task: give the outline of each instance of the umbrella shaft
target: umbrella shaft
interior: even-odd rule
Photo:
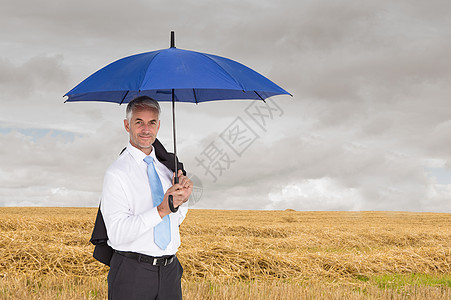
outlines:
[[[175,113],[175,100],[174,89],[172,89],[172,107],[173,127],[173,132],[174,152],[174,168],[175,172],[174,183],[178,183],[179,182],[178,177],[178,166],[177,159],[176,132]]]
[[[178,172],[177,154],[176,147],[176,134],[175,113],[175,100],[174,89],[172,89],[172,105],[173,125],[173,131],[174,151],[174,171],[175,169],[174,184],[175,184],[179,183]],[[173,212],[174,213],[178,211],[178,206],[176,209],[173,204],[173,198],[171,194],[168,199],[169,206],[172,213]]]

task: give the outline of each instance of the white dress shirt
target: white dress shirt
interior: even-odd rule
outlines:
[[[179,211],[170,214],[171,234],[171,241],[165,250],[160,249],[154,242],[154,227],[162,221],[157,209],[153,204],[150,186],[147,173],[147,164],[143,160],[147,155],[129,143],[126,149],[112,165],[107,169],[104,180],[101,202],[101,210],[109,238],[108,243],[113,249],[121,251],[130,251],[153,256],[173,255],[177,252],[180,242],[179,226],[185,218],[188,209],[186,203],[179,207]],[[173,172],[156,159],[154,148],[150,154],[154,159],[155,168],[160,179],[165,193],[172,185]]]

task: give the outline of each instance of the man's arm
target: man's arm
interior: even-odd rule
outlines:
[[[156,207],[141,214],[137,215],[132,214],[129,207],[129,203],[121,181],[119,177],[112,173],[107,172],[105,176],[102,195],[101,206],[102,213],[108,234],[108,238],[114,245],[132,242],[140,236],[160,223],[162,219],[160,216]]]

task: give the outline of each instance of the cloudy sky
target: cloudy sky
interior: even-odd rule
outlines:
[[[146,1],[1,0],[0,14],[0,206],[98,206],[104,171],[129,140],[123,124],[125,106],[107,103],[64,103],[63,95],[92,73],[111,62],[125,56],[169,47],[170,30],[176,31],[176,47],[224,56],[241,62],[266,76],[290,92],[293,96],[277,96],[264,103],[248,101],[215,102],[196,105],[182,103],[177,106],[178,153],[197,186],[191,207],[230,209],[369,210],[435,212],[451,212],[451,20],[449,16],[451,2],[445,0],[415,1],[310,0]],[[158,136],[168,149],[172,149],[170,104],[163,103],[162,128]],[[242,141],[232,140],[228,134],[237,128],[246,128]]]

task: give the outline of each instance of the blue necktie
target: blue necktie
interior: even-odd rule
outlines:
[[[164,197],[164,193],[162,185],[159,177],[154,166],[153,157],[149,156],[145,156],[144,160],[148,165],[147,172],[151,190],[154,208],[162,202]],[[155,244],[164,250],[168,245],[171,239],[170,220],[169,215],[165,215],[161,223],[154,227],[154,238]]]

